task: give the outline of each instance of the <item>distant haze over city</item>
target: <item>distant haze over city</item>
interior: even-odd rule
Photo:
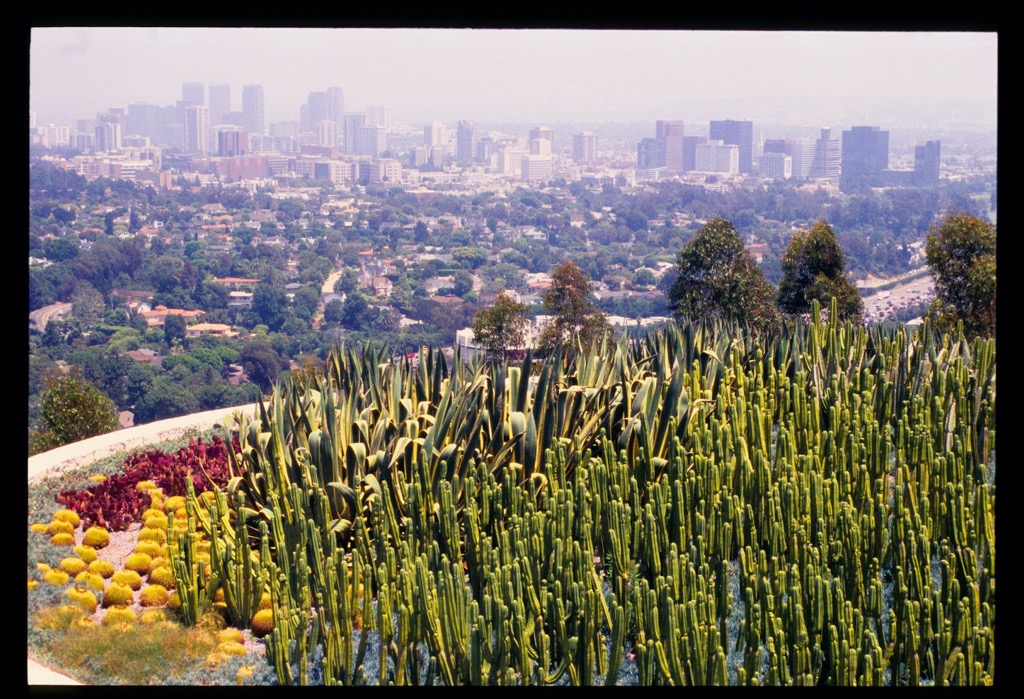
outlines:
[[[184,82],[230,85],[231,109],[241,109],[242,85],[259,84],[264,87],[266,122],[299,120],[299,109],[311,92],[341,87],[346,113],[386,106],[395,125],[473,119],[479,122],[596,123],[682,119],[697,127],[711,119],[751,119],[770,137],[773,125],[813,129],[865,123],[932,132],[949,129],[995,133],[997,109],[997,34],[980,32],[800,32],[605,30],[54,27],[32,29],[30,51],[30,107],[39,122],[72,126],[112,107],[140,103],[171,105],[181,99]]]

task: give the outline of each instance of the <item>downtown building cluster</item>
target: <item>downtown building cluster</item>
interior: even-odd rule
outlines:
[[[460,120],[453,129],[438,120],[412,130],[393,126],[387,107],[370,107],[361,112],[346,112],[343,89],[336,87],[309,93],[295,120],[267,123],[262,85],[243,85],[240,111],[233,110],[230,85],[184,83],[181,99],[169,107],[138,103],[111,108],[92,119],[79,119],[75,127],[36,124],[30,113],[30,142],[48,147],[67,147],[82,152],[69,163],[81,175],[137,179],[167,188],[176,174],[187,173],[199,180],[260,182],[272,178],[306,178],[340,185],[380,183],[414,185],[474,179],[490,174],[536,186],[556,178],[588,178],[633,182],[677,178],[719,182],[739,178],[814,180],[850,193],[866,187],[936,186],[939,182],[941,149],[938,139],[917,144],[912,169],[889,168],[889,133],[876,126],[855,126],[836,136],[830,128],[822,128],[818,138],[760,138],[752,120],[713,120],[699,133],[690,133],[682,120],[657,120],[654,135],[636,143],[635,160],[599,147],[599,135],[589,130],[572,134],[570,147],[556,148],[554,129],[537,125],[524,136],[481,130],[474,121]]]

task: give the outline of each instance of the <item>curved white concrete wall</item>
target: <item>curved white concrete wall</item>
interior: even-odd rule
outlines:
[[[250,416],[258,415],[256,402],[245,405],[224,408],[177,417],[119,430],[63,446],[28,458],[28,479],[30,483],[53,471],[61,471],[90,463],[116,453],[133,449],[146,445],[179,438],[191,430],[203,431],[218,425],[230,425],[234,411],[240,411]]]

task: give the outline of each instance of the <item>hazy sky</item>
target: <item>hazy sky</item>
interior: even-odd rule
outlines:
[[[171,106],[182,96],[182,82],[225,83],[231,86],[232,109],[241,110],[241,85],[255,83],[264,85],[267,121],[296,120],[309,92],[342,87],[346,111],[363,111],[369,106],[388,106],[395,120],[609,120],[633,117],[647,105],[659,111],[648,118],[684,118],[688,102],[740,95],[757,97],[876,96],[897,99],[962,96],[995,108],[997,88],[997,33],[991,32],[853,32],[469,29],[50,27],[32,29],[30,39],[30,105],[41,123],[64,123],[135,102]]]

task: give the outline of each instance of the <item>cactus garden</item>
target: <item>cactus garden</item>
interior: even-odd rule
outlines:
[[[234,416],[231,431],[172,452],[130,457],[118,471],[58,494],[45,516],[30,511],[29,624],[43,636],[107,633],[165,635],[206,632],[199,666],[223,668],[224,682],[388,686],[536,685],[979,686],[995,682],[995,341],[933,330],[829,322],[816,304],[807,323],[791,322],[756,336],[729,324],[685,324],[583,350],[506,363],[448,361],[430,348],[398,363],[376,346],[335,348],[318,371],[278,385],[270,402]],[[146,533],[116,571],[102,566],[104,534],[120,527]],[[183,674],[151,683],[189,683],[198,679]]]

